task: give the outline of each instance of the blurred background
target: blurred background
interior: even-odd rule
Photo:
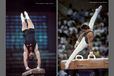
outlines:
[[[60,61],[68,59],[70,55],[71,55],[74,50],[74,45],[78,38],[82,32],[80,29],[81,24],[85,23],[89,23],[90,19],[93,15],[95,11],[95,9],[102,5],[102,9],[96,20],[94,27],[94,35],[95,37],[93,43],[92,41],[93,48],[92,48],[94,53],[97,58],[104,58],[108,57],[109,47],[108,43],[109,39],[108,28],[109,24],[108,23],[108,13],[109,15],[108,8],[108,0],[66,0],[59,0],[58,3],[58,35],[58,67],[59,69],[58,76],[65,76],[68,74],[65,71],[61,70],[60,69]],[[76,70],[79,72],[75,75],[78,76],[94,76],[93,73],[96,70]],[[89,52],[88,48],[86,48],[78,54],[82,55],[85,59],[86,59],[89,53]],[[99,69],[98,68],[99,75],[97,76],[107,76],[107,70]],[[72,72],[71,70],[70,73]]]
[[[22,27],[20,16],[20,13],[27,11],[32,21],[35,26],[35,37],[37,42],[39,46],[39,48],[41,59],[41,68],[44,68],[46,72],[45,76],[55,76],[56,74],[56,1],[54,0],[44,0],[46,1],[40,0],[6,0],[6,75],[9,76],[21,76],[22,73],[26,71],[25,70],[23,62],[23,45],[24,41],[21,29]],[[35,60],[30,62],[32,68],[36,68],[36,59],[34,56]]]

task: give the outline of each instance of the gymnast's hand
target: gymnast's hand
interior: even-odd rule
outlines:
[[[96,57],[93,53],[92,50],[88,56],[88,58],[89,60],[92,56],[95,60],[96,58]]]
[[[37,66],[37,69],[39,69],[41,68]]]
[[[91,53],[90,51],[89,56],[93,56],[94,55],[92,51]]]
[[[26,67],[26,69],[27,71],[31,69],[32,68]]]
[[[79,43],[77,40],[74,46],[75,49],[78,45]]]

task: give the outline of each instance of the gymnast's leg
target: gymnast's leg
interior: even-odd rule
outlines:
[[[22,31],[26,30],[27,28],[25,21],[25,19],[22,13],[21,12],[21,16],[22,26]]]
[[[76,55],[86,47],[89,45],[86,43],[84,37],[82,40],[73,52],[67,61],[66,61],[65,66],[66,70],[69,66],[69,65]]]
[[[34,29],[34,25],[31,20],[27,12],[25,11],[24,13],[28,23],[28,28],[30,28]]]
[[[23,47],[24,47],[23,57],[24,65],[27,71],[28,69],[29,71],[30,67],[29,69],[27,61],[28,57],[28,51],[25,45],[25,43]],[[25,22],[25,19],[22,13],[21,12],[21,16],[22,26],[22,31],[26,30],[27,29],[28,29]]]
[[[37,69],[40,69],[41,61],[40,57],[40,53],[38,49],[38,45],[37,43],[34,51],[36,55],[37,61]]]

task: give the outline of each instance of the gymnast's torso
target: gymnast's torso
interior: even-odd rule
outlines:
[[[35,36],[35,30],[33,29],[27,29],[23,31],[24,41],[24,43],[28,50],[29,50],[29,49],[31,46],[34,51],[36,43]]]
[[[94,34],[93,31],[89,31],[84,34],[84,35],[86,43],[88,44],[88,41],[87,34],[91,32]]]

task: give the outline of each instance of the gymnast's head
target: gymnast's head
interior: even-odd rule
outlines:
[[[33,50],[31,46],[29,50],[30,51],[29,54],[29,60],[33,60],[34,56]]]
[[[87,23],[85,23],[81,25],[80,28],[83,32],[85,32],[89,30],[90,28]]]

